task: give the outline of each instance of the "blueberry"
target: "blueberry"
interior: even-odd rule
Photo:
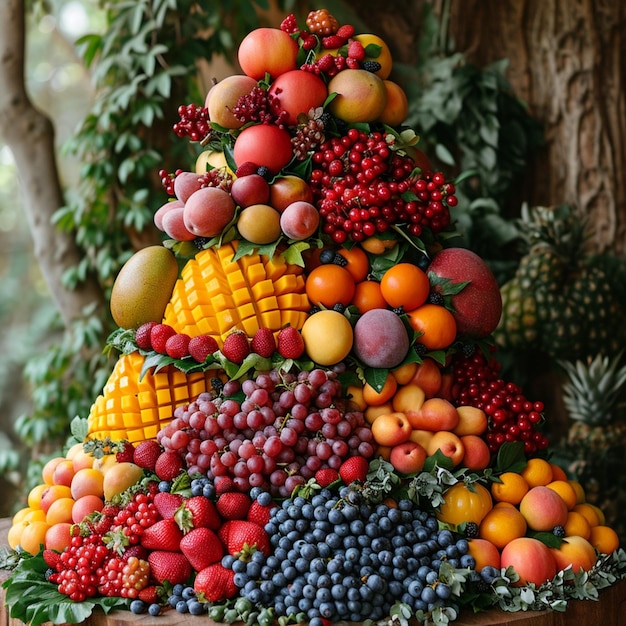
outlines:
[[[153,603],[149,605],[148,609],[148,613],[152,616],[156,616],[160,615],[161,611],[161,607],[158,603]],[[185,604],[184,602],[185,606],[186,608],[186,602]]]
[[[141,614],[145,612],[147,607],[146,608],[146,603],[141,600],[136,599],[131,602],[130,607],[130,611],[134,614]]]
[[[158,490],[161,492],[170,492],[171,488],[171,483],[168,481],[163,480],[158,483]]]
[[[188,606],[186,601],[182,600],[181,600],[176,604],[175,609],[178,613],[184,614],[188,612]]]

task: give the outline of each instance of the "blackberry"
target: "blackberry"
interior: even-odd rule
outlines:
[[[264,166],[260,166],[257,170],[257,174],[269,181],[270,179],[271,181],[272,176],[271,172],[268,167]]]
[[[444,299],[442,295],[438,292],[434,291],[431,291],[427,299],[427,302],[431,304],[440,305],[440,306],[444,305]]]
[[[401,306],[393,308],[392,310],[393,312],[394,313],[399,316],[403,315],[405,313],[404,308],[402,305]]]
[[[566,532],[565,528],[561,525],[556,525],[553,529],[552,533],[557,537],[562,538],[566,537]]]
[[[193,241],[193,243],[199,250],[203,250],[205,245],[210,241],[210,238],[206,237],[196,237]]]
[[[339,253],[335,253],[333,260],[333,263],[342,267],[346,267],[348,265],[348,261],[344,256]]]
[[[323,125],[324,128],[328,128],[333,122],[333,117],[328,111],[324,111],[320,116],[318,119],[320,120]]]
[[[212,387],[218,395],[222,390],[224,385],[224,384],[221,379],[217,377],[213,377],[212,379],[211,377],[210,383]]]
[[[320,307],[316,305],[315,305],[311,307],[309,311],[309,315],[312,315],[321,311]]]
[[[335,311],[343,314],[343,313],[345,310],[345,306],[341,303],[337,303],[333,306],[333,310]]]
[[[466,357],[471,357],[475,354],[476,350],[476,345],[472,343],[463,343],[461,346],[461,350],[462,354]]]
[[[470,538],[474,538],[478,537],[479,531],[479,525],[474,522],[467,522],[465,528],[465,536],[466,536]]]
[[[423,344],[416,342],[415,342],[414,346],[415,352],[416,350],[417,355],[421,357],[426,355],[428,352],[428,348]]]
[[[367,71],[374,73],[378,71],[382,68],[382,66],[379,62],[370,60],[363,62],[362,67],[364,69]]]

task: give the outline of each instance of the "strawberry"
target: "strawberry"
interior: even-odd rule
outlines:
[[[235,172],[236,177],[240,177],[245,176],[252,174],[256,174],[259,166],[251,161],[246,161],[238,166]]]
[[[315,473],[315,479],[321,487],[326,487],[335,482],[339,478],[339,474],[336,469],[330,468],[322,468]]]
[[[178,453],[169,450],[161,452],[155,464],[154,470],[160,480],[170,481],[177,477],[184,467],[184,461]]]
[[[161,588],[155,585],[150,585],[140,590],[137,597],[145,603],[149,605],[152,604],[156,604],[160,603],[160,592]]]
[[[355,59],[358,61],[364,61],[366,57],[365,49],[360,41],[355,41],[350,42],[348,46],[348,57]]]
[[[192,338],[189,343],[188,348],[189,353],[193,359],[199,363],[203,363],[207,358],[219,349],[218,343],[215,338],[209,335],[203,334]]]
[[[144,546],[137,544],[133,545],[127,546],[123,553],[122,558],[124,561],[128,561],[129,558],[134,557],[143,560],[147,560],[148,554],[148,550]]]
[[[216,476],[214,480],[214,484],[217,495],[232,491],[236,488],[233,480],[228,476]]]
[[[241,492],[227,492],[221,494],[217,500],[216,505],[217,510],[223,519],[228,520],[233,520],[237,519],[241,520],[245,519],[251,506],[251,499],[248,494]]]
[[[220,527],[218,534],[228,553],[234,556],[246,555],[255,550],[258,550],[269,556],[271,550],[269,536],[264,528],[253,522],[245,520],[229,520]]]
[[[151,338],[151,331],[153,327],[157,325],[157,321],[151,321],[143,324],[136,330],[135,335],[135,342],[138,348],[143,350],[148,351],[152,349]]]
[[[334,49],[339,48],[346,44],[347,39],[336,34],[322,37],[321,41],[323,49]]]
[[[204,527],[216,530],[221,524],[221,520],[215,505],[211,500],[201,495],[198,496],[193,496],[183,501],[181,505],[174,515],[174,518],[179,527],[184,533],[189,531],[194,528]]]
[[[173,518],[176,511],[181,505],[184,499],[181,494],[174,494],[166,492],[160,492],[154,496],[154,503],[158,512],[163,519]]]
[[[42,554],[44,560],[46,564],[49,568],[55,569],[59,561],[61,554],[51,549],[45,549]]]
[[[299,30],[297,23],[297,19],[293,13],[291,13],[286,17],[284,18],[280,25],[280,29],[289,34],[297,33]]]
[[[220,561],[224,553],[224,548],[218,536],[209,528],[204,527],[200,528],[194,528],[185,535],[180,542],[180,550],[187,558],[195,571],[199,571],[212,564]]]
[[[161,354],[166,354],[165,345],[169,338],[176,334],[176,331],[169,325],[160,323],[153,326],[150,332],[150,341],[152,349]]]
[[[147,440],[138,443],[134,451],[133,458],[133,462],[140,467],[154,472],[157,460],[163,450],[160,444],[155,440]]]
[[[191,337],[184,333],[178,333],[168,338],[165,344],[165,351],[170,358],[178,359],[182,359],[189,355],[188,347]]]
[[[271,357],[276,350],[276,341],[272,330],[263,326],[257,330],[252,338],[250,345],[253,352],[265,358]]]
[[[141,535],[140,540],[141,545],[150,550],[162,550],[174,552],[179,551],[180,542],[183,536],[182,532],[173,518],[166,518],[158,521],[151,526],[145,529]]]
[[[199,596],[204,596],[205,601],[214,602],[219,602],[234,597],[239,591],[238,587],[234,584],[234,572],[230,569],[226,568],[220,563],[215,563],[201,570],[196,576],[194,582],[194,589]]]
[[[287,326],[279,331],[277,339],[277,348],[280,355],[284,358],[297,359],[302,356],[304,349],[304,341],[301,334],[295,327]]]
[[[250,353],[250,345],[248,340],[246,334],[241,331],[234,331],[225,338],[222,349],[222,353],[227,359],[236,364],[241,364]]]
[[[128,441],[121,442],[121,444],[116,454],[116,460],[118,463],[129,462],[133,462],[134,452],[134,447],[132,443]]]
[[[162,550],[155,550],[150,553],[148,559],[152,578],[160,584],[166,581],[173,585],[185,583],[191,575],[192,571],[191,565],[187,559],[182,553],[176,552],[170,552]]]
[[[365,482],[369,468],[369,464],[368,460],[361,456],[353,456],[343,462],[339,469],[339,474],[344,483],[349,484],[355,481]]]
[[[275,505],[273,502],[269,505],[262,505],[256,500],[254,500],[251,505],[246,517],[247,521],[253,522],[263,527],[268,523],[271,517],[271,512]]]

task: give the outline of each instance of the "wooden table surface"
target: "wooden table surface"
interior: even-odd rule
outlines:
[[[600,593],[600,601],[569,601],[566,613],[552,611],[507,613],[497,609],[477,614],[465,611],[451,626],[504,626],[512,624],[519,626],[626,626],[626,579]],[[146,626],[218,626],[205,616],[195,617],[188,614],[180,614],[172,609],[157,617],[147,615],[135,615],[127,611],[115,611],[107,615],[97,611],[82,624],[86,626],[131,626],[135,625]],[[4,601],[4,589],[0,588],[0,598],[2,602],[2,613],[0,613],[0,626],[22,626],[22,622],[9,617]],[[10,527],[10,519],[0,519],[0,544],[6,545],[7,533]],[[0,583],[9,576],[9,572],[0,571]]]

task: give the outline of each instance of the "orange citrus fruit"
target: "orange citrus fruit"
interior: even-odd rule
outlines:
[[[351,304],[357,307],[361,314],[373,309],[387,308],[387,304],[382,294],[379,282],[371,280],[366,280],[356,283],[354,293]]]
[[[364,250],[358,246],[354,246],[350,248],[342,247],[338,252],[347,262],[346,269],[350,272],[356,284],[357,283],[365,280],[370,269],[369,260]]]
[[[398,263],[387,270],[383,275],[380,283],[382,296],[391,308],[403,307],[407,311],[417,308],[426,302],[430,292],[430,284],[426,273],[416,266],[410,263]]]
[[[493,482],[491,486],[492,497],[499,502],[507,502],[515,505],[518,504],[529,489],[529,486],[525,479],[519,474],[514,472],[505,472],[499,476],[501,482]]]
[[[527,530],[527,522],[516,507],[510,507],[494,507],[487,514],[482,521],[479,527],[479,537],[488,540],[501,550],[512,540],[524,536]]]
[[[597,526],[601,524],[601,520],[595,507],[588,503],[581,503],[576,505],[572,510],[579,513],[585,517],[589,523],[591,527]]]
[[[305,283],[305,289],[311,304],[331,308],[338,303],[348,306],[353,298],[355,287],[355,282],[349,271],[345,268],[333,263],[321,265],[312,270],[308,276]]]
[[[412,328],[420,334],[416,337],[416,342],[421,344],[430,350],[436,350],[445,349],[453,343],[456,337],[457,328],[455,319],[452,313],[443,306],[427,303],[407,312],[408,320]]]
[[[577,503],[577,493],[567,480],[554,480],[549,483],[546,486],[558,493],[565,502],[567,506],[568,510],[572,510]]]
[[[366,404],[370,406],[379,406],[390,400],[394,395],[397,389],[397,382],[394,376],[388,371],[383,388],[379,392],[372,386],[366,382],[363,388],[363,398]]]
[[[550,464],[553,471],[553,480],[568,480],[567,474],[566,474],[565,470],[555,463],[551,462]]]
[[[620,541],[616,532],[610,527],[603,525],[591,527],[589,541],[598,552],[602,554],[610,554],[618,549]]]
[[[528,461],[526,466],[521,474],[526,480],[530,487],[541,486],[545,486],[553,480],[553,475],[552,468],[549,462],[541,458],[531,458]]]
[[[577,504],[585,503],[586,499],[586,495],[584,489],[579,481],[570,479],[568,481],[576,493],[577,495]]]
[[[588,520],[581,513],[571,510],[568,513],[566,522],[564,526],[566,536],[579,536],[585,539],[589,539],[591,531],[591,526]]]

